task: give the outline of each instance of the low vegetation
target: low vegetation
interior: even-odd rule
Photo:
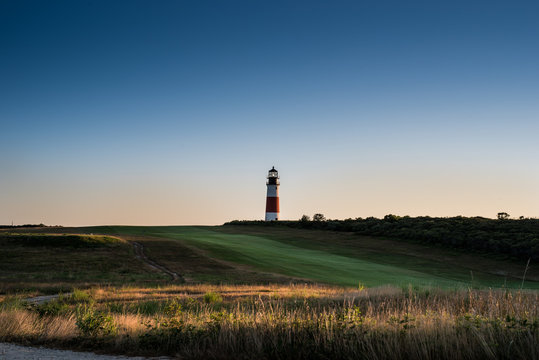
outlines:
[[[197,359],[260,358],[301,359],[347,358],[440,359],[539,359],[539,316],[537,292],[498,290],[468,290],[450,291],[387,287],[364,289],[341,288],[309,285],[229,286],[201,285],[178,285],[159,288],[92,288],[75,295],[66,296],[54,301],[57,311],[43,312],[44,305],[31,306],[17,297],[4,298],[0,305],[0,341],[11,341],[135,355],[161,356],[166,355]]]

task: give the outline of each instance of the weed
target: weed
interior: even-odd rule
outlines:
[[[223,300],[222,296],[218,293],[210,291],[210,292],[205,293],[203,297],[204,302],[208,304],[215,303],[221,303]]]
[[[162,307],[162,303],[160,301],[154,300],[150,300],[148,301],[142,301],[136,304],[135,304],[134,308],[136,313],[146,315],[154,315],[161,311]]]
[[[182,306],[180,302],[179,303],[177,299],[173,299],[173,300],[167,302],[163,310],[163,314],[166,316],[171,317],[177,317],[181,315],[182,313]]]
[[[67,297],[66,301],[72,304],[88,304],[93,302],[92,296],[90,295],[88,291],[86,291],[78,289],[74,289],[69,297]]]
[[[1,301],[0,302],[0,311],[13,310],[19,310],[28,308],[28,303],[24,300],[23,300],[21,296],[7,296]]]
[[[60,299],[57,299],[52,301],[46,302],[35,307],[37,313],[41,316],[52,316],[63,315],[67,314],[70,310],[69,305],[64,302]]]

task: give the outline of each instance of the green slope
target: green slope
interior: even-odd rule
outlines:
[[[446,264],[429,261],[420,261],[414,266],[410,266],[411,259],[400,254],[394,254],[395,261],[386,261],[392,257],[390,248],[382,258],[379,254],[360,256],[354,248],[349,251],[343,246],[335,245],[333,249],[329,245],[322,249],[309,245],[308,238],[301,241],[294,241],[293,237],[277,237],[269,231],[267,235],[259,235],[237,233],[225,233],[218,227],[99,227],[92,230],[100,233],[156,236],[180,242],[203,249],[213,257],[237,263],[249,265],[261,271],[272,272],[334,284],[353,286],[360,284],[367,286],[377,286],[387,284],[402,286],[410,284],[417,286],[433,286],[447,288],[470,286],[470,282],[463,280],[463,269],[459,269],[460,274],[453,277],[450,270],[440,271]],[[479,286],[500,287],[504,285],[511,287],[521,286],[519,281],[506,281],[502,276],[478,276],[472,285]],[[526,288],[539,288],[538,282],[526,282]],[[310,243],[315,244],[314,240]]]

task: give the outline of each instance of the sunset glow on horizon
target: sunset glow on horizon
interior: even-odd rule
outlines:
[[[539,88],[537,3],[453,2],[449,5],[395,2],[380,4],[345,1],[254,2],[96,1],[89,2],[53,1],[16,1],[0,3],[0,78],[0,224],[40,223],[69,226],[120,224],[127,225],[210,225],[238,219],[264,219],[267,172],[273,165],[280,173],[280,219],[298,220],[303,214],[323,213],[328,218],[382,217],[387,214],[418,216],[481,216],[493,218],[502,210],[513,217],[539,217]]]

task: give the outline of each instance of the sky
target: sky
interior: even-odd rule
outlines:
[[[481,216],[494,218],[499,211],[515,216],[539,217],[539,27],[537,2],[505,1],[228,1],[12,1],[0,1],[0,224],[40,223],[69,226],[108,224],[145,225],[221,224],[232,219],[264,219],[267,171],[273,166],[280,172],[281,219],[290,219],[321,212],[328,218],[382,217],[386,214],[417,216]]]

